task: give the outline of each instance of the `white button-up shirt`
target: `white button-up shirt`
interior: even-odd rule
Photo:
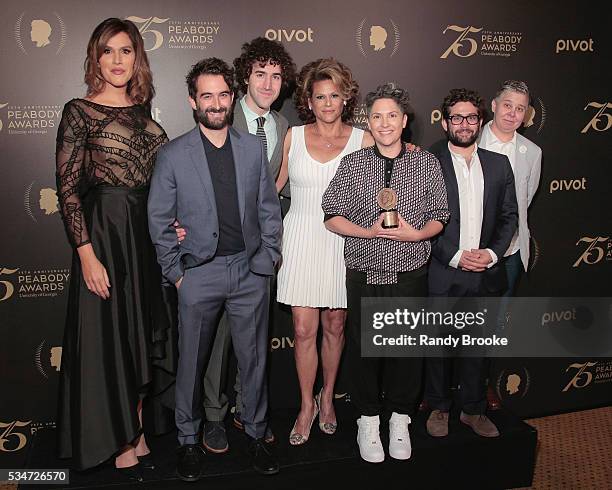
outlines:
[[[460,215],[460,232],[459,249],[448,264],[452,267],[457,268],[463,251],[480,248],[480,238],[482,226],[483,214],[484,182],[484,176],[475,144],[469,166],[464,157],[452,151],[449,144],[449,149],[451,156],[458,186]],[[492,250],[487,249],[494,261],[487,266],[490,267],[498,261],[497,256]]]
[[[251,110],[246,103],[246,96],[243,96],[240,101],[245,117],[249,133],[255,135],[257,131],[257,118],[262,117],[266,118],[264,125],[264,131],[266,135],[267,149],[267,154],[268,160],[270,160],[274,152],[278,139],[276,123],[270,111],[260,115]]]
[[[491,129],[492,120],[483,127],[480,143],[481,147],[490,151],[506,155],[510,162],[514,174],[516,175],[515,169],[516,153],[516,132],[514,132],[513,137],[510,141],[504,142],[500,141]],[[506,257],[518,252],[520,248],[518,227],[504,256]]]

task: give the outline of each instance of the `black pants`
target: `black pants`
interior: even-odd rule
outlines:
[[[413,271],[400,273],[396,284],[376,285],[366,283],[366,274],[352,270],[347,270],[347,300],[346,347],[345,352],[352,382],[351,399],[361,415],[370,416],[379,415],[383,410],[412,415],[415,411],[421,384],[422,358],[394,357],[361,357],[361,297],[424,297],[427,293],[427,272],[425,267]]]
[[[448,411],[452,404],[451,386],[454,378],[458,379],[460,388],[459,395],[460,403],[463,411],[469,415],[484,414],[487,408],[486,393],[486,379],[490,364],[489,359],[482,357],[443,358],[430,357],[426,359],[425,368],[426,379],[425,388],[425,398],[430,408],[444,411]],[[453,284],[447,296],[468,298],[473,297],[499,296],[499,292],[493,293],[483,292],[477,285],[478,283],[471,284],[466,282]],[[455,370],[455,377],[452,376]]]

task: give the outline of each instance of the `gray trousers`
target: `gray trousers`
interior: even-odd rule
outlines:
[[[179,355],[176,384],[176,400],[175,419],[178,431],[178,438],[181,445],[198,443],[202,416],[202,381],[217,328],[218,313],[224,309],[244,386],[242,392],[243,401],[242,418],[246,432],[250,437],[259,438],[264,436],[267,423],[266,418],[267,404],[266,367],[269,303],[269,277],[255,274],[250,271],[245,251],[235,255],[215,258],[206,264],[186,270],[178,292],[179,312]]]
[[[211,421],[223,421],[227,413],[229,402],[225,389],[229,365],[231,342],[231,334],[226,315],[224,313],[220,320],[213,344],[209,362],[205,374],[203,383],[204,393],[204,407],[206,420]],[[241,386],[240,373],[238,368],[236,375],[234,389],[236,393],[235,406],[236,413],[243,413]]]

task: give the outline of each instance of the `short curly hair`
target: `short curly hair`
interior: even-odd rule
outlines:
[[[236,77],[236,81],[241,92],[246,94],[247,88],[247,82],[252,72],[254,63],[259,63],[262,67],[269,63],[272,65],[279,65],[281,69],[282,83],[284,90],[295,81],[296,71],[296,67],[291,57],[282,44],[277,41],[273,41],[263,37],[257,37],[249,43],[243,43],[241,55],[233,61]]]
[[[315,82],[325,80],[331,80],[338,88],[342,97],[346,102],[342,115],[342,121],[346,122],[352,118],[354,109],[357,103],[359,92],[359,85],[354,79],[351,71],[347,66],[333,58],[322,58],[307,64],[303,67],[298,76],[295,97],[296,106],[300,119],[306,123],[310,123],[315,121],[315,117],[309,108],[308,101],[312,96],[312,88]]]
[[[448,119],[450,116],[450,108],[459,102],[471,102],[477,109],[480,120],[483,119],[485,114],[485,109],[484,102],[481,96],[475,91],[463,88],[458,89],[452,89],[445,98],[441,106],[441,111],[444,119]]]
[[[403,114],[407,114],[411,111],[408,92],[392,81],[378,86],[374,91],[367,93],[365,100],[366,108],[369,115],[375,101],[382,99],[391,99],[399,106]]]
[[[195,64],[194,64],[186,77],[186,81],[188,88],[189,96],[195,100],[197,95],[197,80],[200,75],[222,75],[232,94],[235,90],[234,81],[234,70],[224,61],[218,58],[212,57],[201,60]]]

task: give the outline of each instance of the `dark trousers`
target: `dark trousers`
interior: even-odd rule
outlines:
[[[346,344],[345,353],[352,383],[351,392],[351,400],[361,415],[370,416],[380,415],[383,410],[404,414],[412,415],[415,410],[421,385],[422,367],[422,358],[396,357],[361,357],[361,297],[424,297],[427,293],[427,276],[426,267],[413,271],[400,273],[398,283],[385,285],[366,284],[366,274],[352,270],[347,270],[347,301]]]
[[[517,252],[507,257],[501,258],[501,265],[505,268],[507,280],[507,289],[501,293],[502,298],[500,305],[498,320],[498,326],[500,330],[506,327],[506,316],[510,303],[510,298],[514,296],[517,287],[523,272],[523,264],[520,255],[520,251]]]
[[[261,438],[265,434],[267,403],[266,368],[269,296],[269,277],[255,274],[250,271],[245,251],[235,255],[218,257],[203,265],[186,270],[182,283],[178,291],[179,307],[179,358],[176,383],[176,401],[175,418],[178,431],[178,438],[181,445],[198,443],[202,414],[202,378],[207,364],[216,330],[219,313],[224,308],[227,319],[243,382],[243,396],[244,406],[242,417],[247,434],[254,438]]]
[[[485,382],[489,368],[489,360],[483,357],[445,358],[430,357],[426,359],[425,367],[426,373],[425,398],[430,408],[448,412],[452,404],[451,386],[453,381],[453,370],[458,378],[460,387],[459,396],[462,409],[466,414],[484,414],[487,407]],[[458,278],[465,277],[466,281],[452,284],[448,294],[438,296],[459,297],[467,298],[472,297],[499,296],[499,293],[486,293],[482,291],[477,277],[472,273],[466,273],[462,271],[457,271]]]

